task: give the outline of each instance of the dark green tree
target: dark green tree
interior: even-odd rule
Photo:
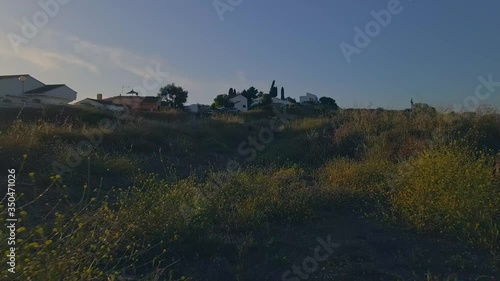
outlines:
[[[235,89],[231,88],[230,88],[228,93],[228,97],[231,98],[236,96],[237,94]]]
[[[270,90],[269,94],[272,98],[276,98],[278,95],[278,89],[275,85],[275,80],[273,80]]]
[[[244,90],[241,94],[247,98],[250,101],[256,98],[259,92],[256,88],[252,86],[248,90]]]
[[[437,112],[436,108],[433,107],[428,104],[424,103],[414,103],[412,108],[411,111],[415,113],[423,113],[431,116],[435,116],[437,113]]]
[[[272,98],[270,94],[264,94],[262,98],[261,105],[261,106],[266,107],[264,106],[268,106],[272,104]]]
[[[183,108],[185,103],[187,102],[188,95],[188,91],[185,91],[182,87],[178,86],[177,86],[173,83],[172,83],[165,86],[160,89],[159,97],[160,96],[161,96],[163,100],[167,102],[172,108]]]
[[[283,86],[281,89],[281,100],[285,100],[285,91]]]
[[[231,107],[230,106],[229,96],[225,94],[219,94],[221,95],[217,95],[217,96],[214,100],[214,104],[215,108],[227,107]]]
[[[322,105],[330,109],[335,110],[339,109],[339,108],[335,100],[329,97],[321,97],[319,100],[321,104]]]

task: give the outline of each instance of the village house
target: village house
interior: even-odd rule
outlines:
[[[209,105],[197,104],[192,104],[187,106],[186,105],[186,109],[190,112],[195,113],[205,112],[211,109]]]
[[[161,104],[161,97],[155,97],[149,96],[145,97],[137,96],[117,96],[109,98],[103,100],[108,101],[116,105],[126,106],[132,110],[141,111],[159,111]]]
[[[28,74],[24,74],[20,75],[12,75],[0,76],[0,107],[40,107],[44,105],[65,105],[77,99],[77,92],[63,84],[55,84],[49,85],[45,84]]]
[[[234,104],[234,108],[241,112],[247,112],[248,110],[248,99],[244,96],[240,94],[230,99],[229,98],[230,102]]]
[[[299,101],[301,104],[308,103],[318,103],[319,101],[318,97],[315,95],[307,92],[305,96],[301,96],[299,97]]]
[[[292,103],[287,100],[282,100],[278,98],[273,97],[272,100],[272,104],[275,105],[291,105]],[[262,97],[260,97],[255,99],[254,99],[250,107],[253,108],[259,106],[262,102]]]
[[[160,97],[148,96],[147,97],[143,97],[143,98],[139,105],[139,109],[143,111],[159,111],[161,106],[161,99]]]
[[[109,102],[115,105],[127,107],[132,110],[139,111],[160,111],[162,104],[161,97],[157,96],[139,96],[139,94],[133,90],[126,94],[130,94],[132,96],[123,96],[121,95],[113,97],[108,98],[103,100],[105,102]]]
[[[125,111],[125,107],[123,105],[115,104],[110,101],[104,101],[102,98],[102,94],[98,94],[96,99],[87,98],[77,102],[73,105],[77,106],[81,106],[92,107],[104,110],[109,110],[117,112],[124,111]]]
[[[102,94],[98,94],[96,99],[87,98],[83,100],[76,102],[75,105],[80,106],[90,106],[101,109],[105,109],[115,111],[123,111],[127,108],[136,111],[159,111],[162,105],[161,101],[161,97],[155,96],[139,96],[138,93],[132,90],[128,94],[131,96],[123,96],[121,95],[103,99]]]

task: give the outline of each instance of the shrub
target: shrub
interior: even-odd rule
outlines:
[[[344,124],[339,128],[335,131],[333,141],[336,147],[336,152],[339,156],[352,158],[359,157],[364,151],[365,145],[366,135],[354,122],[350,122]]]
[[[391,174],[394,166],[389,163],[384,161],[372,160],[367,160],[360,162],[344,158],[340,158],[327,163],[324,167],[319,170],[318,176],[322,192],[325,200],[337,203],[344,207],[362,207],[366,206],[370,203],[375,203],[376,205],[383,204],[383,199],[386,193],[386,183],[390,174]]]
[[[143,235],[137,225],[145,217],[138,214],[131,220],[125,220],[123,213],[109,208],[107,203],[99,203],[93,198],[77,212],[69,212],[62,214],[56,212],[52,222],[32,226],[22,223],[23,227],[17,228],[16,247],[16,269],[18,280],[113,280],[124,269],[135,267],[140,257],[155,248],[148,243],[149,237]],[[0,236],[4,242],[8,233],[0,232]],[[1,262],[6,264],[6,256],[2,254]]]
[[[429,150],[400,168],[395,184],[395,189],[391,196],[391,201],[396,212],[406,223],[418,230],[457,234],[491,246],[495,245],[498,238],[499,226],[494,218],[500,213],[500,196],[498,184],[493,174],[491,159],[484,154],[480,153],[469,147],[453,144],[446,146],[440,147]]]
[[[208,193],[211,200],[209,200],[210,208],[219,223],[225,230],[234,231],[249,229],[271,221],[297,221],[309,215],[312,209],[310,202],[311,194],[304,177],[304,171],[296,167],[279,169],[273,168],[268,172],[247,170],[234,173],[220,173],[212,176],[217,179],[218,185],[215,187],[207,181],[204,188]]]

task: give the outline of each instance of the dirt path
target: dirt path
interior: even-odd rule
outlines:
[[[292,281],[307,280],[442,280],[456,280],[446,278],[450,276],[457,276],[459,280],[500,280],[500,273],[493,269],[491,255],[467,247],[459,241],[444,240],[434,237],[418,235],[405,231],[378,225],[353,215],[329,213],[319,213],[314,223],[270,226],[264,235],[254,235],[250,238],[236,238],[229,243],[229,237],[221,238],[228,247],[218,247],[216,257],[210,262],[205,261],[197,265],[195,280],[288,280]],[[425,274],[429,272],[440,279],[427,279]],[[234,250],[229,244],[239,245]]]

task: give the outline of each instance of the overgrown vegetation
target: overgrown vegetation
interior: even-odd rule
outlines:
[[[475,270],[481,269],[481,274],[491,276],[499,273],[500,182],[494,166],[500,147],[500,119],[497,113],[442,113],[425,111],[343,110],[323,116],[320,111],[290,111],[296,118],[275,134],[272,142],[257,150],[257,158],[249,163],[238,154],[238,145],[252,135],[259,141],[259,131],[269,125],[273,113],[257,111],[239,115],[223,115],[199,119],[188,114],[175,111],[128,116],[124,119],[106,113],[67,108],[49,108],[41,112],[16,112],[13,117],[4,112],[0,144],[3,170],[15,168],[17,172],[17,203],[19,220],[17,232],[16,271],[17,280],[119,280],[127,276],[152,280],[252,280],[266,275],[247,267],[263,252],[263,267],[279,274],[292,265],[282,247],[276,244],[276,227],[305,224],[317,221],[322,212],[365,214],[372,220],[438,239],[461,240],[464,245],[484,254],[484,260],[468,261]],[[420,264],[412,254],[411,272],[421,272],[415,280],[433,280],[430,266]],[[453,263],[438,274],[451,274],[467,268],[461,253],[453,252]],[[332,270],[346,269],[354,261],[343,258],[332,262]],[[0,233],[4,246],[10,234],[3,229]],[[1,221],[6,219],[5,199],[1,208]],[[54,162],[64,166],[69,169],[54,169]],[[7,256],[2,254],[0,263],[6,264]],[[83,140],[91,145],[86,148],[80,145]],[[441,280],[455,280],[448,275]],[[102,120],[112,125],[103,127]],[[357,272],[370,272],[358,267]],[[4,277],[11,277],[3,270]]]

